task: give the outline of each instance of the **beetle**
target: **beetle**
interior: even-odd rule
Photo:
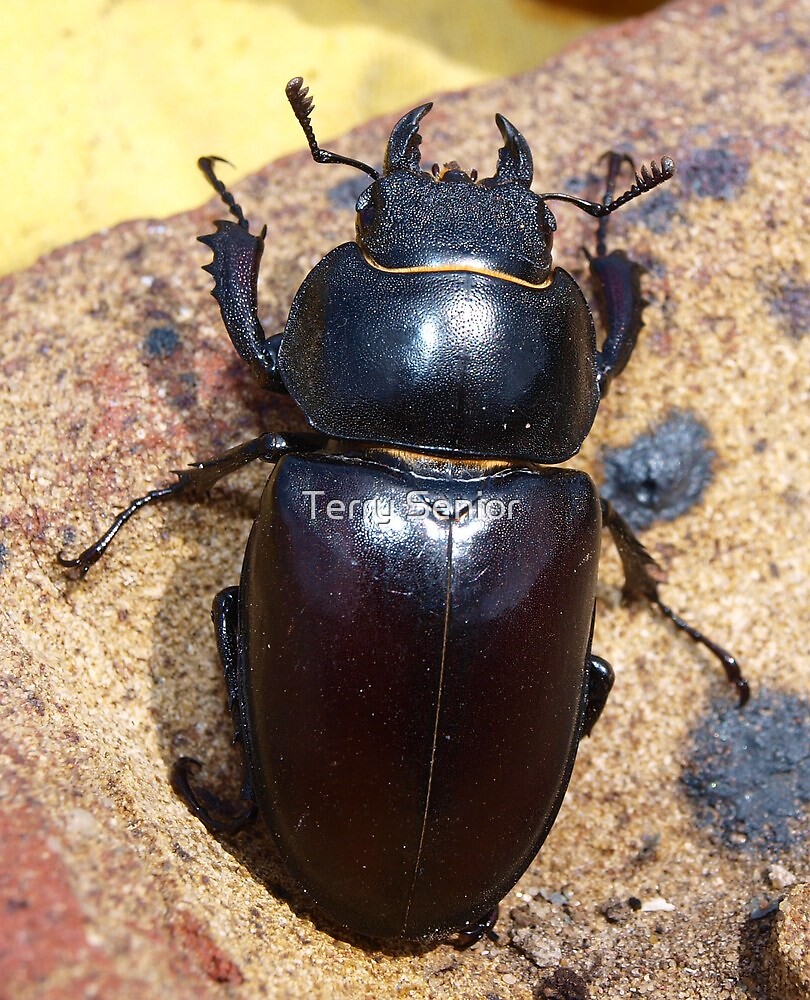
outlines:
[[[672,611],[659,597],[655,562],[585,473],[553,466],[575,455],[590,429],[600,400],[631,357],[642,323],[641,268],[619,250],[607,251],[607,220],[615,210],[671,178],[675,167],[669,157],[640,170],[628,191],[613,197],[626,156],[608,153],[605,192],[598,203],[560,192],[533,193],[532,153],[523,135],[501,114],[495,118],[502,140],[495,175],[482,179],[453,162],[422,171],[419,127],[431,103],[407,112],[392,129],[382,170],[319,147],[311,124],[312,100],[300,77],[287,85],[287,95],[316,162],[352,165],[372,179],[356,203],[356,238],[333,249],[309,273],[295,296],[283,334],[267,337],[258,317],[257,278],[266,229],[254,236],[241,207],[215,173],[215,156],[198,164],[233,216],[200,240],[213,250],[214,295],[233,345],[264,389],[291,395],[313,428],[310,433],[268,433],[177,474],[177,482],[134,500],[97,542],[63,565],[84,575],[135,511],[164,498],[202,498],[218,480],[258,458],[274,464],[250,535],[239,585],[223,589],[214,600],[213,621],[237,738],[244,750],[245,778],[240,808],[230,814],[192,780],[198,762],[184,758],[174,767],[173,784],[209,830],[232,833],[260,814],[303,892],[338,926],[374,939],[431,941],[455,934],[464,945],[491,931],[499,902],[528,867],[554,822],[568,784],[580,739],[592,731],[614,682],[611,666],[591,651],[601,531],[609,529],[624,565],[624,598],[646,600],[719,659],[744,704],[749,690],[735,658]],[[553,200],[570,203],[598,220],[595,253],[587,255],[607,331],[600,349],[586,298],[570,274],[552,264]]]

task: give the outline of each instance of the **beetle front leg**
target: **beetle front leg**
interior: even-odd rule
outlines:
[[[658,592],[658,582],[654,574],[661,572],[657,564],[634,534],[631,528],[607,500],[601,499],[603,524],[610,532],[620,557],[625,576],[622,598],[628,603],[643,598],[656,605],[663,614],[696,642],[707,648],[723,665],[727,678],[737,689],[740,708],[746,703],[750,696],[749,685],[743,676],[737,661],[731,654],[681,618],[669,607],[661,601]]]
[[[56,559],[65,568],[78,570],[78,574],[82,576],[101,558],[117,533],[136,512],[151,503],[181,497],[197,501],[204,498],[216,482],[257,459],[273,462],[290,451],[311,451],[321,447],[326,440],[322,435],[311,433],[282,435],[268,433],[230,450],[221,456],[206,462],[195,463],[188,470],[174,471],[178,481],[170,486],[154,490],[132,501],[128,507],[119,514],[105,533],[77,557],[68,560],[61,552]]]
[[[645,302],[641,294],[640,280],[645,268],[630,259],[624,251],[618,249],[607,254],[606,233],[610,215],[600,217],[597,233],[596,255],[592,256],[586,251],[606,334],[602,349],[597,355],[597,376],[602,398],[606,395],[613,379],[623,371],[635,347],[639,333],[643,325],[642,314]],[[627,156],[610,151],[606,156],[608,163],[606,186],[602,204],[607,205],[612,202],[617,177],[624,162],[632,163]]]
[[[266,227],[257,236],[249,233],[249,224],[239,204],[213,171],[213,163],[219,157],[203,157],[197,162],[206,178],[238,221],[217,221],[215,234],[199,237],[199,241],[210,247],[214,254],[212,262],[202,267],[216,279],[211,293],[219,305],[223,321],[232,343],[262,387],[271,391],[286,393],[287,389],[281,377],[278,366],[278,352],[281,334],[267,339],[258,314],[257,282],[260,262],[263,251]]]

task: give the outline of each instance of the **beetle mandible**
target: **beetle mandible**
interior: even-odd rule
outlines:
[[[339,926],[376,939],[436,939],[456,932],[465,944],[491,930],[499,902],[526,869],[550,830],[568,785],[579,741],[590,732],[608,698],[614,671],[591,651],[600,532],[608,528],[622,558],[626,599],[644,598],[720,659],[743,704],[749,691],[735,659],[667,607],[659,597],[652,558],[584,472],[548,467],[574,456],[590,429],[601,397],[628,362],[642,325],[641,269],[621,251],[606,252],[609,214],[673,176],[671,159],[641,169],[628,191],[613,197],[625,156],[607,153],[606,188],[600,203],[561,193],[532,193],[532,153],[522,134],[501,114],[495,117],[503,142],[494,176],[482,179],[452,163],[425,173],[420,166],[419,125],[430,103],[406,113],[391,132],[382,171],[319,147],[311,125],[312,99],[298,77],[286,89],[315,161],[355,166],[372,179],[357,201],[356,240],[337,247],[314,267],[295,296],[284,333],[267,338],[258,318],[257,275],[266,231],[253,235],[242,209],[214,172],[214,156],[199,165],[234,217],[200,240],[213,250],[214,295],[233,344],[263,388],[291,395],[313,427],[312,433],[269,433],[180,473],[175,483],[134,500],[98,541],[65,565],[83,573],[100,558],[119,529],[140,507],[170,497],[202,498],[219,479],[258,458],[275,463],[250,535],[239,586],[226,588],[214,599],[213,619],[237,736],[245,752],[245,782],[238,816],[219,814],[189,780],[195,761],[178,761],[174,784],[209,830],[233,832],[260,813],[301,889]],[[586,300],[570,274],[552,264],[553,200],[569,202],[599,220],[595,254],[588,256],[606,327],[601,350]]]

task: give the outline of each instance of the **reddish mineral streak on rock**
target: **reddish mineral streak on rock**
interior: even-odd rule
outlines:
[[[183,964],[195,967],[209,978],[218,983],[241,984],[245,979],[238,966],[215,944],[200,921],[189,912],[184,911],[177,914],[170,925],[170,935],[178,953],[183,955]]]
[[[268,837],[259,830],[230,843],[210,838],[173,798],[165,776],[179,752],[197,753],[216,769],[229,757],[231,728],[207,613],[213,593],[238,579],[238,536],[248,533],[249,506],[223,531],[182,534],[183,514],[168,508],[116,538],[116,556],[78,585],[64,579],[53,559],[63,544],[75,553],[131,495],[172,480],[169,471],[268,430],[305,429],[292,404],[253,389],[221,326],[196,240],[224,211],[213,203],[159,225],[135,221],[53,253],[23,273],[1,279],[0,562],[4,562],[0,636],[0,727],[22,752],[0,764],[0,996],[26,1000],[88,997],[157,1000],[379,996],[528,997],[585,991],[594,1000],[633,994],[722,1000],[740,983],[750,997],[789,997],[786,984],[807,980],[807,899],[790,896],[781,916],[749,921],[747,900],[773,891],[762,881],[773,852],[729,851],[698,822],[680,783],[691,729],[716,726],[707,705],[716,694],[722,711],[737,712],[721,681],[694,650],[644,612],[622,612],[609,556],[600,593],[595,647],[617,666],[618,686],[594,735],[583,747],[568,797],[550,842],[502,909],[498,940],[459,956],[443,948],[403,957],[354,948],[314,929],[305,900],[278,892],[268,872]],[[426,156],[492,169],[497,141],[491,113],[503,110],[533,144],[539,190],[586,177],[604,149],[621,144],[639,158],[662,155],[715,167],[712,177],[687,174],[618,219],[610,238],[646,264],[647,326],[629,368],[606,402],[577,465],[593,473],[595,452],[647,433],[672,407],[690,407],[711,432],[716,474],[697,508],[644,539],[669,570],[675,598],[742,659],[761,704],[768,689],[805,697],[810,676],[801,614],[808,601],[807,408],[807,239],[801,216],[810,153],[800,134],[807,81],[803,0],[681,0],[642,20],[590,36],[533,73],[438,99],[425,131]],[[329,194],[349,173],[317,167],[306,153],[270,165],[235,189],[255,225],[270,224],[259,296],[268,334],[279,331],[298,284],[321,255],[352,235],[351,196]],[[517,898],[525,908],[525,928],[558,946],[568,975],[549,974],[509,943]],[[581,275],[593,228],[561,205],[556,261]],[[393,119],[389,116],[336,141],[337,148],[370,161],[380,158]],[[807,821],[792,817],[789,830],[803,848],[779,846],[779,862],[806,872]],[[181,336],[177,350],[147,356],[143,338],[169,324]],[[647,913],[640,903],[660,895],[677,905],[672,913]],[[193,518],[213,525],[227,487]],[[283,84],[268,68],[264,77],[284,115]],[[768,971],[761,957],[770,919],[777,928]],[[169,534],[194,550],[179,557],[163,551]],[[81,826],[87,815],[105,820],[94,835]],[[570,883],[571,906],[552,901]],[[227,777],[238,788],[236,756]],[[329,101],[329,80],[315,96]]]
[[[79,902],[72,889],[70,875],[47,835],[47,814],[30,800],[5,801],[0,818],[0,983],[8,996],[13,996],[15,989],[45,983],[50,975],[62,965],[71,963],[80,951],[90,949],[86,935],[86,926]]]

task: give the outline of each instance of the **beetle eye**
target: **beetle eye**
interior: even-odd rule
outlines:
[[[376,208],[373,202],[369,202],[367,205],[363,206],[359,213],[361,224],[363,228],[368,228],[373,223],[376,213]]]
[[[376,213],[376,206],[373,198],[365,190],[356,203],[356,208],[359,224],[362,229],[366,229],[373,223]]]

